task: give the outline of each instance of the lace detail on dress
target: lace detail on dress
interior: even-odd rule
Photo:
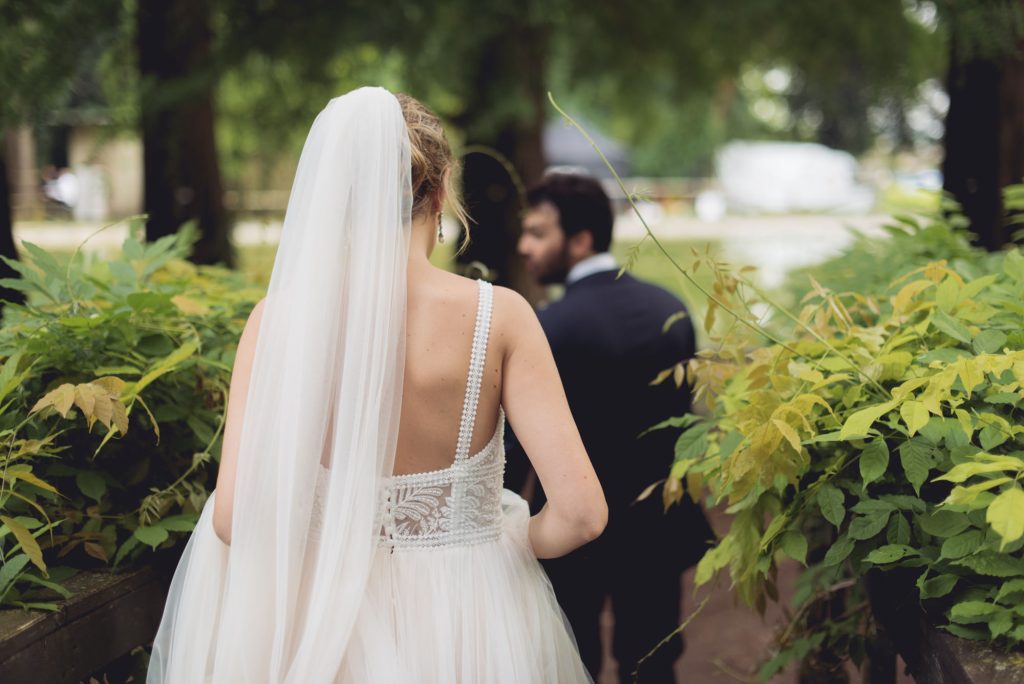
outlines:
[[[499,410],[498,425],[490,442],[477,454],[442,470],[391,477],[385,486],[379,545],[400,548],[437,547],[478,543],[499,538],[501,533],[501,498],[505,463],[503,446],[504,412]]]
[[[468,380],[454,462],[450,467],[428,472],[392,476],[386,480],[382,489],[378,545],[383,547],[400,548],[432,548],[479,543],[499,539],[502,528],[502,498],[505,457],[503,444],[504,413],[500,406],[496,429],[489,443],[477,454],[469,456],[489,333],[493,291],[489,283],[478,281],[480,290]],[[314,493],[314,508],[310,528],[311,537],[320,538],[327,469],[323,468]]]

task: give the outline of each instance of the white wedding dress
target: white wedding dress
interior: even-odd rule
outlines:
[[[529,512],[525,500],[502,487],[505,460],[503,443],[504,415],[500,409],[495,433],[485,447],[476,454],[469,454],[487,345],[492,304],[492,286],[480,280],[479,301],[466,393],[454,460],[450,467],[430,472],[391,476],[381,491],[377,550],[366,591],[337,682],[479,682],[556,683],[590,681],[545,573],[531,551],[527,534]],[[311,537],[319,535],[321,502],[315,495]],[[323,468],[317,494],[329,473]]]
[[[230,547],[212,525],[219,492],[211,492],[175,571],[149,663],[146,684],[522,683],[575,683],[589,680],[548,580],[529,548],[527,505],[503,488],[502,415],[490,443],[477,454],[469,454],[491,315],[492,286],[482,283],[464,407],[452,466],[432,473],[393,476],[404,386],[408,265],[413,199],[409,132],[398,99],[385,89],[366,86],[332,99],[314,120],[299,161],[259,325],[244,396],[233,436],[235,469],[230,498]]]

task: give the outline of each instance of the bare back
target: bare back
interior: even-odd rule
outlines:
[[[407,344],[402,408],[394,473],[400,475],[448,468],[453,463],[468,378],[479,291],[475,281],[435,269],[410,276],[407,305]],[[494,325],[488,342],[477,412],[469,452],[474,455],[489,442],[496,430],[502,385],[502,365],[506,346],[502,326]],[[494,318],[502,316],[495,305]]]

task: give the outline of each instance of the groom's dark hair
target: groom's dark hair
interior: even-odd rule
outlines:
[[[590,231],[593,237],[593,249],[598,253],[607,251],[611,245],[613,219],[610,201],[601,184],[595,178],[580,174],[558,173],[549,173],[528,191],[527,200],[530,207],[534,208],[546,202],[550,203],[558,210],[561,229],[569,237],[584,230]]]

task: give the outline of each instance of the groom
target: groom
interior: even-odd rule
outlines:
[[[611,596],[615,619],[613,646],[622,682],[629,682],[638,660],[680,624],[680,573],[702,555],[712,534],[699,508],[689,501],[664,513],[659,492],[638,503],[636,499],[647,486],[667,476],[673,457],[674,431],[660,430],[638,439],[639,433],[663,419],[684,414],[691,403],[686,385],[678,389],[672,379],[652,386],[657,373],[695,355],[694,329],[688,317],[679,318],[665,331],[666,320],[687,308],[674,294],[626,273],[617,278],[619,267],[610,251],[613,218],[609,199],[596,179],[576,174],[549,174],[530,190],[518,249],[530,274],[544,284],[566,284],[564,297],[537,312],[551,346],[575,421],[606,494],[609,507],[609,524],[603,537],[573,554],[544,563],[559,601],[572,626],[585,664],[596,680],[601,664],[599,617],[606,597]],[[676,638],[661,648],[640,670],[642,682],[673,682],[672,665],[682,651],[682,639]],[[509,488],[518,488],[516,472],[525,473],[528,468],[520,451],[514,447],[509,456]],[[533,503],[537,509],[544,502],[542,491]]]

